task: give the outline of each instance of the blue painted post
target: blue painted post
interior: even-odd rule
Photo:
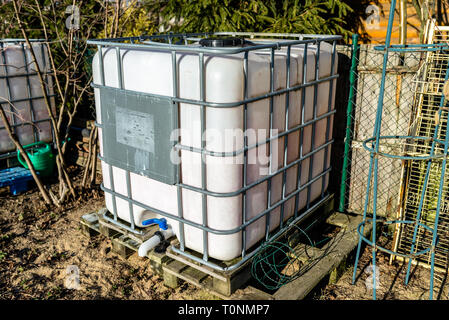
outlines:
[[[385,46],[385,50],[383,58],[383,62],[381,82],[376,117],[373,134],[376,138],[374,147],[375,151],[370,154],[369,174],[366,193],[363,217],[363,221],[366,221],[367,207],[368,207],[370,190],[371,179],[372,175],[374,176],[373,193],[373,217],[372,221],[373,225],[373,232],[372,241],[374,245],[372,250],[373,258],[373,266],[375,269],[376,250],[377,250],[375,245],[376,241],[376,225],[377,185],[378,163],[378,158],[377,154],[379,150],[379,141],[382,117],[383,104],[385,85],[386,72],[388,59],[388,50],[390,46],[391,34],[393,23],[395,8],[396,4],[396,0],[392,0],[390,9]],[[353,275],[353,284],[355,281],[360,252],[362,240],[360,236],[359,239]],[[373,273],[373,299],[376,299],[376,281]],[[374,172],[372,172],[373,163],[374,161]],[[362,233],[363,235],[363,228]]]

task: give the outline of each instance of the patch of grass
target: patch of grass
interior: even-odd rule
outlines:
[[[127,297],[128,296],[130,295],[132,291],[132,287],[130,286],[126,286],[122,288],[122,294]]]
[[[222,300],[222,299],[215,295],[206,291],[207,290],[202,290],[198,292],[196,297],[195,298],[195,299],[202,300]]]
[[[24,279],[20,282],[20,286],[21,286],[23,290],[27,290],[29,288],[28,283],[29,281],[30,283],[31,279]]]
[[[46,298],[49,300],[57,299],[61,297],[64,290],[64,288],[60,286],[56,286],[52,288],[47,292]]]
[[[7,254],[4,252],[0,251],[0,261],[1,261],[5,258]]]
[[[67,253],[65,252],[54,252],[51,256],[50,260],[54,260],[59,261],[67,258]]]
[[[2,242],[7,243],[10,239],[11,241],[11,234],[6,234],[1,236],[0,237],[0,243],[4,243]]]

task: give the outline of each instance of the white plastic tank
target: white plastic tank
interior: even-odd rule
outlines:
[[[10,124],[13,125],[13,113],[15,120],[15,131],[22,145],[28,144],[39,141],[52,142],[51,125],[49,121],[39,121],[49,119],[49,115],[45,103],[41,86],[31,54],[29,47],[24,43],[22,48],[21,43],[16,41],[2,40],[0,48],[0,102],[5,110]],[[44,75],[44,78],[48,83],[47,87],[49,96],[53,94],[53,88],[52,77],[45,74],[51,70],[47,49],[43,43],[37,42],[31,42],[40,68]],[[0,153],[7,153],[16,149],[14,144],[9,137],[3,123],[0,120]],[[54,113],[55,109],[54,98],[50,98],[51,107]],[[12,114],[10,111],[10,104],[6,101],[13,101]],[[35,141],[34,130],[36,131],[37,141]],[[28,82],[30,90],[28,92]]]
[[[152,50],[150,46],[147,50],[120,49],[124,89],[173,97],[171,53]],[[228,103],[244,100],[244,53],[214,56],[204,53],[205,93],[207,102]],[[229,152],[243,149],[243,137],[229,144],[213,137],[214,133],[223,133],[228,129],[243,129],[244,105],[232,108],[206,108],[206,149],[210,151]],[[174,215],[178,215],[177,187],[131,172],[130,177],[132,198],[141,203]],[[206,156],[206,171],[207,191],[223,193],[237,191],[243,187],[243,154],[238,154],[230,164],[230,158]],[[221,197],[207,196],[207,226],[214,229],[227,230],[239,227],[242,223],[242,194],[232,197]],[[248,98],[261,96],[270,92],[270,51],[249,51],[248,58]],[[199,63],[198,54],[177,52],[177,58],[179,97],[188,99],[200,100]],[[303,114],[305,123],[313,119],[314,86],[289,93],[288,130],[301,124]],[[182,145],[201,148],[200,106],[180,103],[179,112]],[[242,238],[241,231],[230,235],[219,235],[208,233],[208,256],[220,260],[230,260],[242,254]],[[248,145],[269,139],[270,117],[270,98],[247,104],[247,129],[267,129],[264,136],[248,136]],[[201,188],[201,154],[183,149],[181,155],[181,183]],[[287,165],[300,157],[300,147],[304,156],[312,150],[312,124],[304,128],[301,147],[300,130],[288,134],[287,155]],[[267,209],[267,180],[246,191],[246,221]],[[202,193],[182,188],[183,218],[198,223],[202,223]],[[103,57],[105,86],[118,88],[116,48],[103,48]],[[303,74],[304,44],[291,47],[290,72],[290,87],[302,84]],[[283,48],[275,51],[274,90],[286,88],[287,50]],[[285,112],[286,94],[274,97],[272,125],[280,133],[285,131],[286,116]],[[184,224],[185,247],[203,253],[203,230]],[[265,156],[259,156],[256,164],[247,164],[247,185],[265,177],[269,166]],[[319,78],[331,76],[332,45],[321,41],[319,65]],[[249,226],[246,231],[246,248],[250,248],[265,236],[265,216]],[[317,117],[328,112],[329,102],[329,81],[317,85]],[[325,160],[325,148],[313,155],[312,180],[330,166],[330,146]],[[284,136],[272,142],[272,148],[278,148],[277,159],[272,159],[271,173],[284,167]],[[125,170],[112,166],[115,192],[127,196]],[[308,44],[307,57],[307,82],[315,79],[317,46]],[[326,143],[326,117],[316,123],[313,150]],[[272,178],[271,189],[271,201],[273,205],[282,199],[282,172]],[[163,217],[133,204],[134,223],[140,227],[143,220]],[[287,170],[285,195],[298,190],[297,181],[298,164]],[[329,173],[311,185],[310,202],[320,197],[324,180],[324,190],[328,187]],[[117,215],[122,219],[130,221],[129,203],[116,196]],[[300,182],[302,186],[309,181],[310,157],[301,162]],[[93,80],[95,84],[101,84],[98,51],[93,60]],[[270,230],[279,227],[280,206],[270,213]],[[294,214],[295,196],[285,203],[284,216],[285,221]],[[268,155],[270,148],[268,143],[248,151],[248,158],[257,154]],[[102,161],[103,183],[106,188],[111,189],[108,164]],[[99,89],[95,89],[97,122],[102,125],[100,96]],[[299,210],[305,207],[307,200],[307,187],[299,195]],[[112,196],[106,192],[106,205],[109,211],[113,212]],[[179,238],[178,221],[167,219]],[[103,156],[103,134],[99,127],[100,155]],[[335,79],[330,104],[334,109],[335,85]],[[327,138],[332,139],[332,115]],[[305,109],[301,113],[302,94],[305,94]],[[335,53],[334,75],[336,74],[337,57]]]

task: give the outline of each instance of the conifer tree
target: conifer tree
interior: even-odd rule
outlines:
[[[316,34],[340,34],[349,37],[351,33],[345,21],[346,17],[353,11],[349,5],[342,0],[285,0],[281,1],[271,0],[200,0],[196,1],[182,0],[168,0],[161,12],[166,29],[176,32],[187,32],[236,31],[293,33]]]

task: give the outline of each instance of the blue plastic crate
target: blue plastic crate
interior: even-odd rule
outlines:
[[[14,196],[20,193],[28,190],[28,182],[33,179],[31,172],[27,169],[22,167],[15,167],[11,168],[0,170],[0,187],[5,187],[10,186],[10,191]]]

